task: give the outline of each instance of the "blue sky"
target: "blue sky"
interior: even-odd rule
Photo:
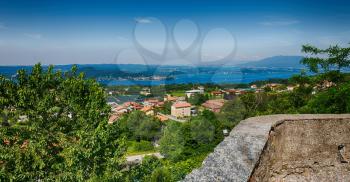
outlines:
[[[0,0],[0,65],[33,64],[39,61],[45,64],[108,63],[149,63],[152,58],[142,55],[149,50],[161,55],[165,49],[167,56],[156,57],[165,64],[173,64],[191,61],[208,58],[221,59],[230,53],[229,61],[236,62],[254,60],[277,55],[300,55],[301,45],[308,43],[323,47],[333,44],[345,45],[350,42],[350,1],[310,1],[288,0],[284,1],[222,1],[218,0],[210,1],[179,0],[175,1],[150,1],[134,0],[96,1],[90,0],[82,1],[44,1]],[[172,41],[173,36],[178,44],[189,44],[195,38],[197,47],[187,51],[198,52],[202,57],[177,55]],[[176,25],[179,25],[177,36],[174,35]]]

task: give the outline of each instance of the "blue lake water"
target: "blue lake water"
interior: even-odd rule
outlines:
[[[152,85],[171,84],[175,84],[198,83],[214,83],[218,84],[233,83],[249,83],[255,81],[262,80],[266,80],[276,78],[289,78],[294,75],[300,74],[300,70],[279,70],[269,71],[263,70],[261,71],[257,71],[245,73],[240,71],[236,71],[224,72],[219,71],[215,73],[201,73],[193,74],[189,73],[185,74],[175,75],[174,79],[168,80],[103,80],[99,82],[110,86],[123,85]]]
[[[300,69],[286,68],[242,68],[231,66],[203,66],[199,67],[179,66],[160,66],[154,65],[150,66],[140,65],[108,65],[99,64],[95,65],[78,65],[78,69],[85,73],[88,77],[95,78],[101,83],[109,86],[124,85],[150,85],[173,84],[200,83],[213,83],[217,84],[232,83],[248,83],[259,80],[266,80],[274,78],[289,78],[293,75],[300,73]],[[32,67],[33,66],[0,66],[0,75],[4,75],[8,77],[15,77],[17,70],[24,69],[29,73]],[[55,70],[67,71],[71,69],[71,65],[55,65]],[[154,80],[147,80],[148,77],[154,75],[165,77],[169,77],[172,79]],[[135,79],[120,79],[124,76],[133,78]],[[142,75],[149,75],[142,78],[142,80],[135,77],[142,77]],[[47,68],[45,65],[43,69]]]

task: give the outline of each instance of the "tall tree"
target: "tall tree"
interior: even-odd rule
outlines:
[[[36,64],[30,73],[20,69],[15,80],[10,80],[0,77],[0,92],[1,112],[8,115],[9,124],[0,127],[0,181],[48,181],[52,180],[65,181],[106,180],[118,180],[121,176],[121,170],[124,162],[123,158],[125,147],[124,139],[120,137],[119,129],[116,124],[108,125],[107,121],[110,109],[106,102],[105,94],[103,88],[94,80],[85,79],[84,74],[77,74],[76,67],[66,73],[54,72],[52,66],[46,67]]]
[[[185,139],[181,123],[175,122],[176,121],[172,121],[168,122],[166,127],[165,127],[163,136],[160,140],[160,152],[166,157],[174,161],[181,159],[181,156],[184,151]]]
[[[140,139],[147,140],[158,139],[161,133],[161,124],[157,119],[156,121],[153,117],[147,116],[144,112],[138,111],[134,111],[129,114],[126,124],[128,129],[128,135],[132,138],[138,140],[142,140]]]
[[[337,45],[333,46],[328,47],[330,48],[325,49],[321,49],[311,45],[307,44],[302,46],[302,52],[311,54],[311,56],[305,58],[300,62],[308,66],[310,70],[311,71],[315,73],[319,73],[319,68],[321,68],[324,73],[326,73],[333,69],[340,71],[342,68],[349,67],[350,63],[350,47],[344,47],[344,48]]]

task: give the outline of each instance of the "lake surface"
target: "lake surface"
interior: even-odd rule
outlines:
[[[265,69],[250,71],[247,72],[243,71],[239,68],[231,68],[231,71],[219,71],[212,73],[189,73],[175,75],[173,79],[169,80],[100,80],[101,83],[111,86],[120,85],[152,85],[171,84],[175,84],[198,83],[214,83],[218,84],[233,83],[249,83],[255,81],[262,80],[266,80],[276,78],[280,78],[285,79],[297,74],[300,74],[300,70],[294,69],[272,69],[274,70]]]
[[[287,68],[243,68],[231,66],[203,66],[199,67],[179,66],[160,66],[152,65],[148,66],[142,65],[108,65],[99,64],[95,65],[78,65],[78,69],[86,74],[87,77],[93,78],[101,83],[109,86],[124,85],[150,85],[173,84],[200,83],[214,83],[218,84],[231,83],[248,83],[260,80],[266,80],[274,78],[289,78],[294,75],[300,73],[301,69]],[[31,66],[0,66],[0,74],[13,79],[16,75],[16,71],[20,69],[24,69],[29,73],[31,69]],[[54,70],[69,71],[72,65],[57,65]],[[153,75],[159,76],[163,78],[170,78],[168,79],[151,79]],[[48,67],[45,65],[44,69]]]

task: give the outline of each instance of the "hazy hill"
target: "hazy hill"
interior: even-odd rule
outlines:
[[[300,63],[301,58],[302,60],[302,56],[273,56],[275,57],[271,57],[263,59],[258,61],[254,61],[237,65],[237,66],[242,67],[267,67],[286,68],[301,68],[304,66],[301,64]]]

